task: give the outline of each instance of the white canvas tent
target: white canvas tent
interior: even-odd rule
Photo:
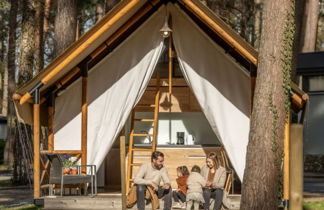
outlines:
[[[249,124],[249,118],[251,107],[251,80],[248,70],[244,67],[220,46],[184,11],[183,7],[192,5],[183,3],[189,1],[180,1],[184,4],[169,3],[165,5],[161,4],[149,5],[156,10],[133,32],[98,63],[89,69],[87,90],[88,94],[87,151],[87,163],[100,166],[125,123],[132,109],[143,95],[163,49],[163,38],[160,33],[167,14],[172,19],[172,35],[173,41],[182,73],[195,95],[207,119],[216,135],[223,145],[234,168],[240,179],[242,179],[245,165],[246,146],[248,142]],[[30,92],[39,81],[43,84],[39,90],[45,92],[59,79],[73,69],[73,63],[78,63],[102,44],[102,40],[111,36],[116,32],[118,28],[126,24],[132,14],[136,13],[147,1],[131,1],[118,8],[109,15],[110,19],[105,18],[91,31],[69,49],[34,79],[16,92],[24,97],[16,99],[17,111],[21,121],[32,123],[32,105],[26,102],[26,98],[30,97]],[[82,81],[80,77],[66,88],[59,91],[55,100],[54,129],[54,150],[81,150],[81,109]],[[236,39],[240,39],[242,51],[252,52],[248,55],[252,57],[257,54],[237,35],[233,35]],[[231,31],[227,27],[222,33],[228,32],[227,36],[232,44]],[[197,7],[191,11],[201,11],[198,6],[202,6],[199,2],[194,1]],[[224,27],[224,23],[218,20],[219,27]],[[55,75],[53,80],[48,79],[50,74]],[[98,36],[90,42],[91,36]],[[114,18],[120,14],[120,19]],[[56,74],[55,70],[62,70]],[[250,62],[255,62],[256,58]]]
[[[204,112],[214,131],[223,144],[238,175],[242,179],[245,161],[245,152],[247,143],[249,127],[250,93],[250,81],[248,73],[210,39],[177,7],[169,3],[168,7],[162,7],[107,57],[90,70],[88,78],[88,93],[89,97],[88,120],[88,164],[101,164],[126,121],[132,109],[142,96],[157,63],[163,47],[163,38],[160,33],[160,28],[164,25],[165,15],[169,12],[173,22],[173,35],[175,47],[179,57],[180,65],[187,82],[192,88]],[[76,150],[81,148],[80,142],[81,134],[81,113],[79,109],[81,105],[81,80],[78,80],[57,97],[55,107],[55,150]],[[193,44],[192,39],[196,40]]]

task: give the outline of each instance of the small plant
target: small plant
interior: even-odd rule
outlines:
[[[64,160],[63,161],[63,165],[66,167],[70,167],[74,165],[74,163],[71,159],[70,161],[71,156],[66,154],[64,155],[63,156]]]

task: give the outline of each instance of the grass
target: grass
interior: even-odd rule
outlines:
[[[305,202],[303,206],[303,209],[306,210],[324,210],[324,203],[322,200],[321,202],[319,201],[317,202]]]
[[[42,209],[42,207],[32,204],[26,204],[28,205],[24,205],[19,207],[7,208],[2,207],[4,206],[0,206],[0,209],[3,210],[38,210]]]

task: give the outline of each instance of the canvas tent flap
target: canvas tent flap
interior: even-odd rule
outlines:
[[[160,33],[160,29],[163,25],[165,16],[165,7],[163,6],[144,23],[129,37],[110,54],[94,67],[90,71],[88,77],[88,96],[89,100],[88,111],[88,164],[95,164],[98,166],[102,163],[117,136],[124,125],[133,107],[143,94],[157,63],[163,48],[163,38]],[[55,109],[55,133],[54,150],[77,150],[81,148],[81,115],[80,111],[81,103],[81,78],[63,92],[62,92],[56,100]]]
[[[250,102],[250,78],[246,71],[240,66],[236,62],[233,58],[227,55],[222,48],[217,45],[208,37],[191,21],[189,17],[178,8],[169,3],[168,8],[172,13],[173,35],[174,43],[181,69],[189,85],[192,89],[203,111],[213,130],[224,146],[233,166],[239,177],[242,181],[245,164],[246,147],[248,142],[249,126]]]

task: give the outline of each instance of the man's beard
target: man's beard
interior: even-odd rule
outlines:
[[[162,165],[157,165],[159,164],[155,165],[155,168],[159,170],[164,166]]]

